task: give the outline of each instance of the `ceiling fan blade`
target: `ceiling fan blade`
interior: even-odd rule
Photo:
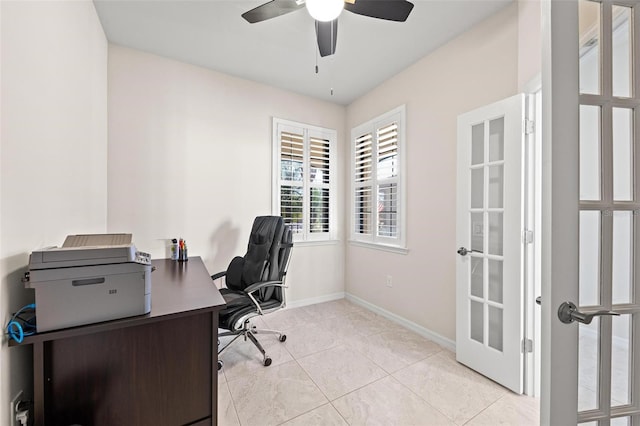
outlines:
[[[317,40],[320,56],[323,57],[331,55],[335,53],[337,40],[337,33],[338,19],[327,22],[316,21],[316,30]]]
[[[381,19],[400,22],[406,21],[414,6],[411,2],[404,0],[357,0],[353,3],[345,2],[344,9],[356,14]]]
[[[256,23],[283,15],[297,10],[304,7],[306,3],[302,2],[299,4],[294,0],[272,0],[240,15],[250,23]]]

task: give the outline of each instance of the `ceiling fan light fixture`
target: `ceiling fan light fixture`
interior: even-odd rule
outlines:
[[[306,7],[310,15],[316,20],[326,22],[336,19],[340,14],[344,7],[344,0],[306,0]]]

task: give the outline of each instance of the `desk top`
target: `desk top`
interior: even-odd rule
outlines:
[[[157,268],[152,274],[151,311],[148,317],[155,317],[182,313],[200,310],[209,310],[222,307],[225,303],[223,298],[211,279],[210,275],[200,257],[190,257],[189,261],[181,262],[165,259],[153,260],[151,264]]]
[[[12,340],[8,345],[15,346],[110,330],[170,319],[179,316],[186,316],[209,311],[219,311],[226,303],[214,284],[201,258],[197,257],[190,257],[188,262],[179,262],[168,259],[153,260],[152,265],[157,269],[152,273],[151,294],[151,312],[148,314],[47,332],[25,337],[24,341],[19,344]]]

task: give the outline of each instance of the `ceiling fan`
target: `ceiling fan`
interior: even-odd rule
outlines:
[[[315,20],[316,35],[319,51],[322,57],[334,54],[336,49],[338,17],[343,9],[359,15],[391,21],[405,22],[414,6],[411,2],[404,0],[272,0],[240,15],[250,23],[256,23],[283,15],[297,10],[306,6],[309,13]]]

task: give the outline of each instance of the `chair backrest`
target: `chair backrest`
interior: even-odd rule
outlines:
[[[277,255],[271,261],[271,265],[275,265],[276,267],[273,273],[271,280],[285,281],[291,253],[293,245],[292,236],[292,232],[289,226],[283,225],[283,232],[277,248],[275,248],[273,252]],[[263,300],[275,299],[282,302],[284,297],[284,292],[282,288],[267,288],[261,296]]]
[[[260,216],[255,218],[252,228],[246,253],[243,258],[236,257],[231,263],[227,271],[227,287],[233,290],[243,290],[248,286],[257,282],[277,280],[282,280],[285,276],[292,245],[292,237],[291,230],[284,223],[283,219],[278,216]],[[282,301],[283,293],[271,287],[260,292],[260,299],[264,301],[273,298]]]

